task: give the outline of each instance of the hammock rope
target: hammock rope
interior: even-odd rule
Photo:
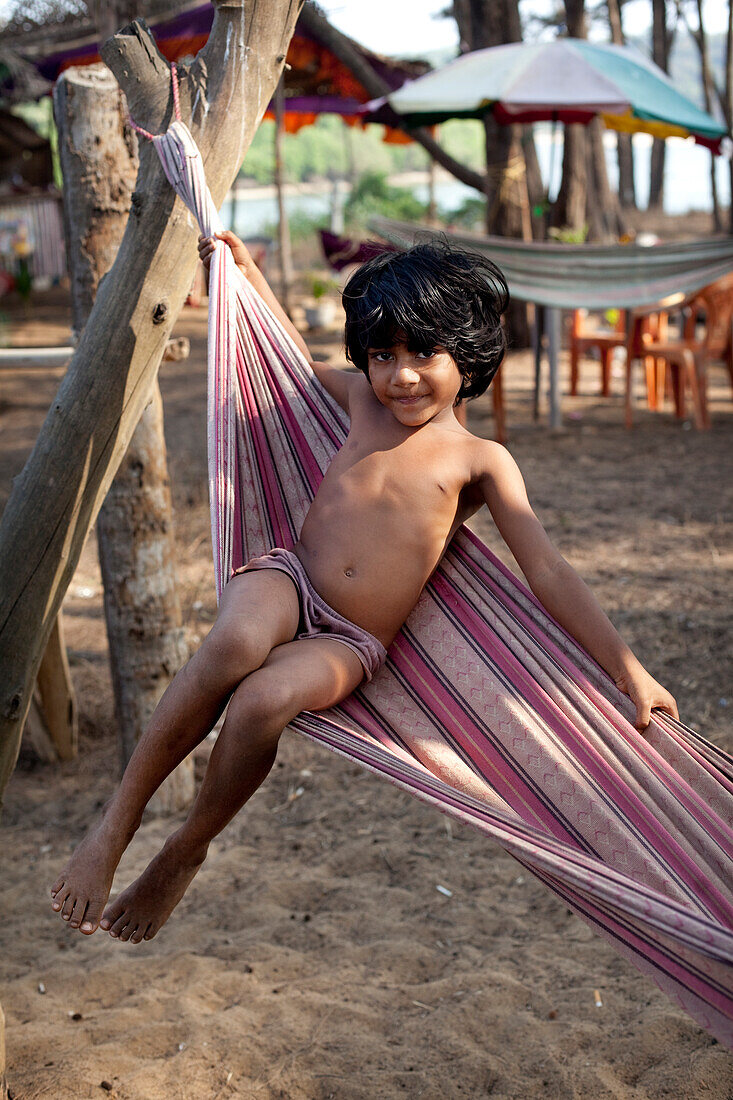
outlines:
[[[468,529],[460,529],[373,681],[327,712],[299,714],[291,727],[493,838],[724,1044],[733,1048],[733,758],[678,721],[657,712],[643,737],[633,726],[634,707],[603,671],[547,613],[533,596]],[[239,272],[226,245],[217,245],[210,268],[208,440],[212,527],[218,596],[234,568],[275,546],[292,547],[327,465],[346,437],[348,423],[277,319]],[[201,156],[186,126],[176,118],[166,134],[152,138],[167,177],[208,237],[222,229],[205,181]]]

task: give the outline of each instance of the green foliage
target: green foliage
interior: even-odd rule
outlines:
[[[57,187],[61,190],[63,183],[58,151],[58,138],[53,116],[53,105],[50,97],[44,97],[44,99],[36,103],[25,103],[14,105],[11,112],[21,118],[38,133],[50,142],[51,148],[54,182]]]
[[[326,228],[328,224],[328,214],[313,215],[301,210],[296,210],[288,213],[288,222],[291,240],[295,244],[312,239],[321,228]],[[267,223],[262,230],[263,235],[276,239],[278,232],[277,223]]]
[[[254,180],[261,184],[269,184],[273,182],[275,165],[274,156],[274,123],[265,120],[259,127],[255,133],[251,145],[247,151],[244,163],[240,171],[241,175]]]
[[[452,210],[441,211],[441,218],[447,225],[451,226],[480,231],[485,229],[486,215],[486,199],[478,196],[466,198],[460,205]]]
[[[587,237],[589,228],[588,224],[584,224],[582,227],[574,228],[567,226],[559,228],[549,228],[548,233],[549,237],[561,243],[574,244],[581,244],[585,242]]]
[[[344,213],[345,222],[352,229],[367,230],[370,217],[378,215],[399,220],[417,221],[424,217],[426,212],[426,205],[418,200],[409,190],[388,184],[386,173],[374,169],[363,173],[354,185],[345,206]]]
[[[338,285],[333,279],[325,278],[321,275],[317,274],[312,274],[310,284],[311,294],[317,302],[327,294],[338,289]]]
[[[482,124],[479,120],[459,119],[454,119],[441,124],[436,135],[438,141],[452,157],[464,165],[478,171],[485,171],[486,158],[485,153],[485,132]]]
[[[416,143],[405,145],[391,145],[383,142],[383,126],[370,125],[364,129],[347,126],[339,116],[323,114],[312,126],[306,127],[296,134],[283,136],[283,151],[286,179],[291,182],[301,182],[318,178],[338,179],[355,178],[369,170],[381,171],[388,175],[427,169],[429,158],[424,149]],[[274,178],[274,122],[266,121],[261,124],[246,155],[241,174],[262,184],[272,183]],[[459,124],[451,139],[456,155],[466,163],[472,162],[476,152],[475,130],[471,136],[471,124]],[[443,129],[449,132],[454,124],[448,122]],[[468,125],[469,130],[461,133],[461,125]]]

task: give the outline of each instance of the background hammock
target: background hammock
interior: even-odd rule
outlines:
[[[609,308],[632,309],[653,305],[673,296],[676,303],[733,270],[733,238],[713,237],[691,241],[663,243],[648,247],[635,244],[568,244],[544,241],[526,241],[444,229],[437,235],[460,247],[482,253],[498,264],[507,279],[512,298],[555,308],[605,310]],[[435,236],[437,232],[414,224],[375,216],[369,220],[369,227],[395,247],[405,248]]]
[[[657,713],[643,738],[630,723],[635,709],[603,672],[547,614],[531,594],[467,529],[461,529],[389,652],[389,661],[373,681],[327,712],[299,714],[292,727],[317,742],[361,764],[496,840],[726,1045],[733,1046],[733,759],[684,725]],[[210,269],[209,388],[209,448],[212,525],[218,595],[235,567],[275,546],[292,547],[323,473],[347,434],[347,417],[322,388],[298,349],[234,264],[228,247],[217,247]],[[209,237],[222,228],[204,180],[201,158],[188,130],[178,121],[154,141],[167,176]]]

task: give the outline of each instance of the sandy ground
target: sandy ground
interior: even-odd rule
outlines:
[[[733,1058],[499,849],[355,767],[287,733],[272,777],[213,847],[206,865],[159,938],[138,947],[72,933],[49,909],[47,887],[115,784],[117,757],[96,548],[91,535],[64,604],[65,625],[81,715],[81,751],[76,762],[41,766],[26,749],[8,791],[2,837],[4,884],[0,936],[10,1084],[15,1099],[81,1100],[106,1094],[123,1100],[212,1100],[235,1096],[294,1100],[491,1097],[500,1100],[635,1100],[733,1097]],[[713,430],[705,434],[639,407],[633,432],[624,431],[620,377],[610,400],[597,398],[599,366],[586,362],[580,398],[565,401],[566,429],[556,434],[531,421],[529,357],[516,352],[505,367],[511,449],[522,467],[537,511],[564,553],[583,574],[643,661],[678,697],[683,718],[730,750],[730,564],[732,394],[722,368],[711,372]],[[190,643],[195,645],[210,627],[215,610],[206,500],[204,398],[205,312],[188,309],[175,330],[193,341],[191,359],[161,369],[170,467],[175,499],[181,600]],[[2,370],[0,400],[0,506],[25,458],[60,378],[61,370]],[[15,344],[55,345],[68,339],[65,303],[59,293],[41,297],[29,316],[8,315],[8,334]],[[115,879],[115,892],[142,870],[174,823],[151,817],[144,822]],[[484,397],[470,409],[474,430],[491,434],[490,404]],[[337,361],[341,355],[338,334],[316,339],[314,348]],[[485,516],[476,523],[482,536],[508,560]]]

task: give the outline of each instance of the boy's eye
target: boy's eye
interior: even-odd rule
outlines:
[[[416,357],[422,359],[428,359],[432,358],[435,354],[435,349],[430,350],[426,349],[422,349],[416,353]]]
[[[389,351],[369,351],[369,358],[377,362],[385,362],[389,361],[393,357]]]

